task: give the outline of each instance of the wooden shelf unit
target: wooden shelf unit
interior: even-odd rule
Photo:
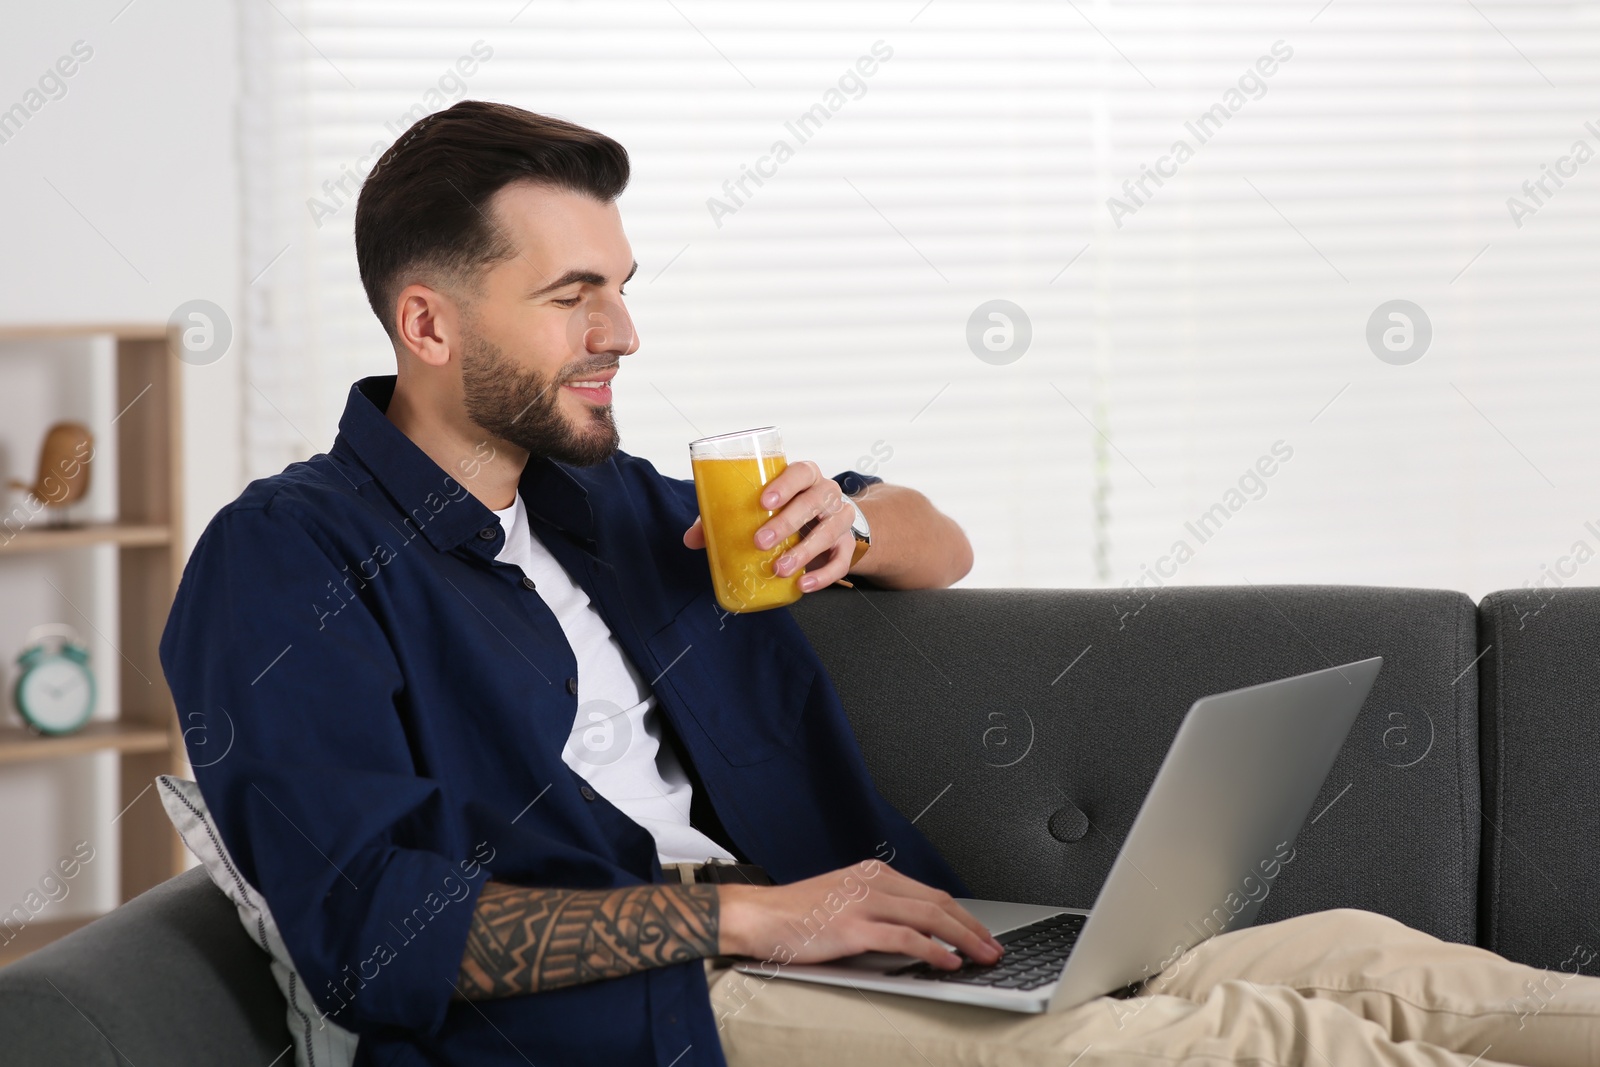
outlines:
[[[172,744],[171,730],[164,726],[147,725],[136,721],[93,721],[81,729],[66,736],[40,736],[24,728],[8,725],[0,727],[0,764],[16,763],[55,759],[109,749],[127,753],[169,752]]]
[[[184,870],[185,850],[150,785],[156,774],[185,772],[184,747],[173,701],[160,666],[158,646],[183,568],[181,535],[182,453],[180,362],[170,352],[165,324],[45,324],[0,327],[0,346],[20,341],[101,336],[114,337],[116,471],[96,468],[96,478],[114,478],[117,489],[117,521],[55,528],[42,516],[0,544],[0,558],[102,545],[116,546],[119,617],[110,638],[122,655],[114,662],[121,708],[118,720],[95,722],[65,737],[44,737],[14,726],[0,727],[0,775],[10,766],[110,750],[118,754],[118,814],[114,830],[120,842],[118,900],[125,901]],[[91,921],[93,917],[53,919],[46,913],[0,950],[2,966]],[[113,664],[101,663],[97,673],[105,685]]]
[[[88,523],[77,526],[59,528],[40,525],[21,529],[8,540],[0,540],[0,554],[45,551],[80,547],[97,544],[112,543],[125,546],[166,546],[171,540],[171,530],[165,524],[131,524],[119,523]]]

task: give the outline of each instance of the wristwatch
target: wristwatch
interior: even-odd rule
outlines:
[[[844,498],[854,509],[855,517],[851,525],[851,532],[855,541],[855,545],[850,565],[852,571],[871,547],[871,537],[870,526],[864,513],[859,505],[847,494]]]

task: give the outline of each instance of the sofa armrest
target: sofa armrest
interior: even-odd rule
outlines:
[[[163,883],[96,921],[0,971],[0,1059],[40,1067],[120,1067],[128,1062],[176,1067],[208,1067],[220,1063],[270,1063],[290,1046],[284,1001],[270,974],[268,958],[247,936],[232,905],[200,868],[196,868]]]

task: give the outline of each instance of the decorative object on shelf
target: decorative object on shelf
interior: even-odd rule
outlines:
[[[56,422],[49,428],[41,445],[37,477],[32,485],[10,478],[11,487],[28,492],[45,506],[52,508],[50,525],[63,525],[64,508],[87,495],[90,483],[90,463],[94,450],[92,433],[83,423],[72,421]]]
[[[75,732],[88,721],[94,709],[95,699],[94,676],[88,664],[89,653],[76,631],[66,623],[47,623],[31,628],[25,640],[25,647],[16,660],[22,669],[14,690],[15,704],[26,725],[41,734],[57,736]]]

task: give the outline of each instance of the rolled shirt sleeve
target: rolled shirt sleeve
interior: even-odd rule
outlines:
[[[854,496],[858,494],[869,485],[882,483],[882,478],[865,474],[852,470],[833,475],[833,480],[837,482],[846,496]]]

